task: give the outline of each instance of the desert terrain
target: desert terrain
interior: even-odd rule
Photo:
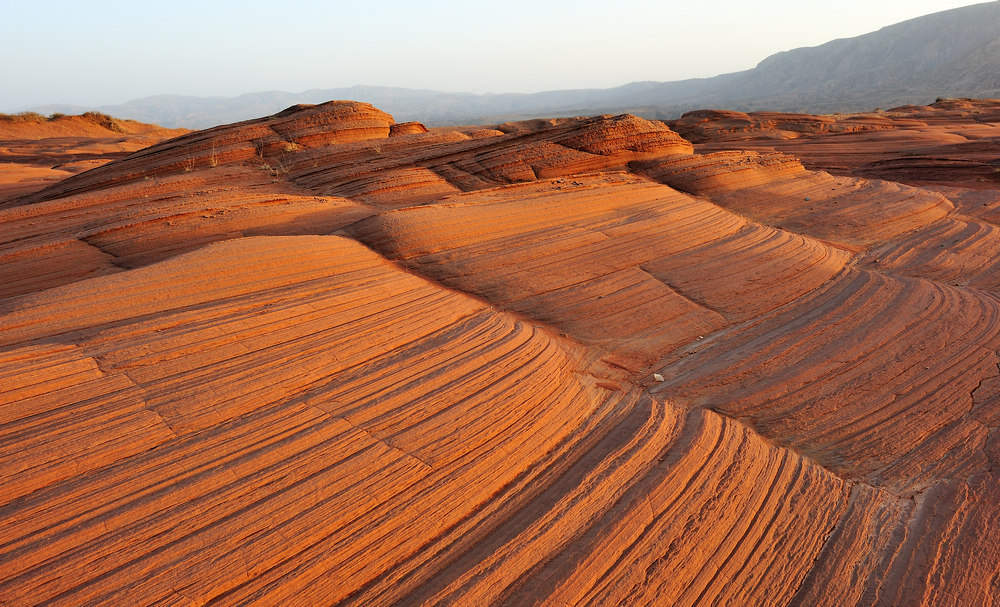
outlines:
[[[52,120],[1,133],[0,298],[0,605],[994,605],[1000,597],[1000,101],[952,99],[861,114],[823,116],[705,110],[665,123],[623,114],[430,129],[349,100],[293,107],[269,117],[184,134],[134,125],[129,133],[54,129]]]
[[[43,188],[65,178],[101,165],[164,140],[186,133],[188,129],[178,128],[169,129],[130,120],[121,120],[95,111],[78,116],[54,115],[47,118],[33,113],[12,115],[0,114],[0,204],[12,199]]]

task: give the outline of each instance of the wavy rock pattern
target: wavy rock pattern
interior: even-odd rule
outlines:
[[[747,421],[761,431],[851,478],[864,477],[867,482],[899,492],[919,490],[937,479],[969,474],[986,464],[982,451],[989,429],[976,419],[972,393],[987,377],[996,376],[1000,335],[997,301],[993,298],[924,281],[894,278],[863,271],[849,273],[781,312],[744,326],[659,372],[670,380],[655,388]],[[888,367],[886,360],[899,360],[899,366]]]
[[[265,174],[258,169],[226,169],[219,167],[206,176],[192,177],[189,172],[0,211],[0,221],[5,226],[0,235],[0,278],[0,299],[163,260],[216,241],[260,235],[328,234],[374,212],[363,203],[339,198],[295,195],[267,182],[249,186]],[[249,187],[237,190],[226,183],[241,178]]]
[[[789,156],[748,152],[719,152],[713,154],[689,156],[641,166],[644,173],[661,182],[684,191],[706,197],[728,209],[763,222],[852,247],[866,246],[887,240],[946,216],[955,206],[941,194],[892,182],[835,177],[827,173],[806,171],[799,161]]]
[[[351,227],[350,233],[386,255],[446,284],[555,325],[590,343],[600,344],[628,357],[644,359],[726,326],[783,305],[833,277],[848,260],[847,254],[818,242],[754,224],[699,199],[625,175],[607,174],[491,190],[449,198],[445,203],[405,209],[374,216]],[[725,258],[725,269],[712,267]]]
[[[45,600],[71,592],[78,601],[114,602],[119,596],[142,602],[171,599],[175,592],[192,599],[239,585],[248,552],[276,558],[258,570],[280,569],[285,559],[265,546],[297,536],[302,552],[351,540],[359,551],[396,552],[383,535],[394,527],[396,537],[414,548],[424,541],[398,531],[435,512],[447,527],[530,467],[529,451],[544,455],[606,400],[609,392],[574,374],[572,356],[528,325],[487,312],[485,306],[398,272],[355,243],[321,238],[288,241],[271,239],[227,243],[141,270],[134,280],[152,280],[175,295],[152,292],[125,309],[108,307],[116,285],[90,281],[8,304],[3,342],[10,345],[65,339],[71,333],[77,348],[27,359],[54,378],[34,391],[59,403],[52,390],[98,383],[116,402],[63,401],[63,416],[85,417],[87,425],[99,425],[90,411],[103,408],[124,412],[119,400],[130,397],[161,433],[129,431],[126,447],[117,447],[94,475],[34,477],[45,489],[34,502],[10,502],[16,495],[5,495],[7,510],[23,514],[43,505],[51,516],[6,516],[3,596]],[[497,395],[540,372],[546,377],[533,396],[510,401],[517,411],[495,406]],[[185,573],[216,560],[215,572],[241,572],[202,580],[202,589],[184,588]],[[321,550],[317,557],[343,562],[345,581],[358,563],[350,551]],[[82,559],[92,563],[86,576],[74,575],[52,585],[52,572],[78,566]],[[69,300],[77,303],[77,313],[53,327],[47,307],[64,308]],[[158,570],[143,590],[132,587],[130,572]],[[237,525],[245,547],[216,542],[217,550],[206,550],[212,538],[231,537]],[[330,514],[338,512],[342,533],[330,537]],[[74,442],[83,428],[63,420]],[[368,541],[356,534],[357,525],[373,527]],[[110,572],[122,583],[120,590],[101,580]],[[285,525],[273,517],[278,503],[284,503]],[[390,515],[402,507],[411,523]],[[505,458],[522,462],[517,466],[497,466]],[[435,344],[438,357],[427,359],[428,345]],[[22,369],[37,382],[38,368]],[[471,390],[464,398],[449,386]],[[170,445],[149,451],[167,438]]]
[[[303,156],[292,165],[292,178],[298,184],[318,193],[350,197],[380,206],[397,207],[429,202],[457,192],[623,167],[628,162],[647,158],[691,153],[692,145],[659,123],[625,115],[508,123],[495,130],[474,129],[464,132],[429,133],[424,136],[395,138],[385,141],[321,149]]]
[[[919,186],[948,186],[995,192],[1000,182],[996,161],[1000,148],[1000,101],[988,99],[942,99],[929,106],[906,106],[860,115],[811,116],[794,114],[716,112],[712,111],[693,112],[670,124],[678,133],[696,143],[700,153],[734,149],[781,152],[797,156],[811,170],[825,170],[840,176],[884,179]]]
[[[218,245],[131,273],[130,280],[157,285],[159,291],[114,308],[120,274],[9,301],[5,309],[8,381],[24,386],[7,395],[5,423],[5,494],[3,524],[3,595],[15,601],[95,602],[200,600],[214,595],[227,602],[300,600],[365,602],[408,588],[421,593],[438,582],[428,574],[460,551],[497,547],[440,594],[492,599],[541,582],[521,577],[561,553],[559,536],[571,541],[591,521],[597,534],[631,533],[617,542],[617,567],[580,563],[583,576],[631,577],[651,564],[649,523],[665,538],[700,532],[720,555],[749,550],[762,536],[796,528],[789,551],[818,551],[817,532],[829,523],[843,483],[802,458],[769,446],[740,425],[703,412],[690,415],[631,390],[610,391],[582,370],[574,352],[527,324],[400,272],[357,244],[329,236],[292,239],[251,239]],[[718,497],[720,515],[735,500],[775,523],[787,485],[810,492],[810,507],[772,526],[749,529],[747,518],[735,517],[727,534],[705,519],[704,506],[678,490],[691,485]],[[689,563],[690,576],[679,580],[674,565],[662,561],[658,583],[700,594],[726,592],[726,579],[707,576],[688,556],[667,552],[672,561]],[[754,569],[801,577],[802,564],[785,551],[756,555]],[[486,581],[474,571],[512,551],[525,556]],[[742,494],[741,475],[772,479],[757,494]],[[190,574],[209,563],[216,575],[191,585]],[[77,309],[56,325],[51,309],[65,309],[71,301]],[[90,567],[54,583],[52,577],[83,562]],[[320,573],[340,580],[335,586],[312,584]],[[28,451],[13,438],[27,435],[35,445]],[[729,460],[728,467],[707,466],[714,456]],[[659,589],[642,585],[633,591],[655,595]],[[133,581],[141,570],[149,577],[138,588]],[[745,469],[750,457],[760,469]],[[418,524],[430,515],[436,525]]]
[[[700,111],[675,124],[698,141],[697,149],[665,125],[627,115],[527,121],[449,131],[401,123],[365,103],[333,102],[179,137],[26,195],[13,194],[0,217],[0,605],[436,605],[984,605],[998,602],[1000,417],[999,196],[965,174],[922,187],[868,178],[864,170],[819,166],[847,141],[871,143],[844,164],[882,155],[897,141],[905,151],[977,137],[983,155],[1000,117],[981,104],[945,103],[852,118]]]
[[[983,290],[997,292],[1000,288],[1000,226],[990,223],[948,217],[912,232],[881,247],[873,248],[867,255],[867,259],[874,265],[896,274],[924,277],[948,284],[970,286]]]
[[[110,168],[101,167],[65,180],[20,200],[20,204],[45,201],[171,173],[246,161],[257,158],[264,162],[277,163],[286,155],[303,148],[389,137],[392,117],[368,104],[329,102],[316,106],[294,106],[273,116],[191,133],[136,152]]]

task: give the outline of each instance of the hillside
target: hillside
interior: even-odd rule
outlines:
[[[832,41],[817,47],[798,49],[770,56],[750,71],[709,80],[697,95],[708,95],[721,106],[730,109],[766,109],[820,112],[847,111],[912,104],[927,103],[937,97],[1000,97],[1000,75],[994,67],[1000,63],[1000,2],[994,1],[933,14],[904,22],[858,37]]]
[[[100,113],[91,112],[80,115],[54,115],[47,117],[31,113],[9,115],[0,113],[0,206],[6,201],[38,190],[72,175],[85,171],[172,137],[185,133],[187,129],[169,129],[136,121],[119,119]]]
[[[385,109],[401,120],[420,120],[430,125],[461,125],[547,116],[570,116],[608,112],[628,112],[653,119],[673,119],[688,111],[711,107],[745,111],[768,110],[822,113],[867,111],[873,108],[928,103],[939,97],[1000,98],[1000,2],[993,1],[919,17],[854,38],[835,40],[819,46],[791,50],[768,57],[752,70],[706,78],[669,82],[637,82],[610,89],[561,90],[527,94],[471,94],[372,86],[314,90],[297,93],[274,91],[252,93],[233,98],[161,95],[98,108],[103,112],[169,126],[202,128],[272,113],[295,103],[318,103],[330,99],[359,99]],[[81,112],[91,108],[51,105],[36,109],[41,112]]]
[[[700,112],[669,127],[631,115],[536,120],[431,131],[363,103],[331,102],[179,136],[8,201],[0,211],[0,599],[6,605],[299,604],[996,605],[1000,539],[1000,442],[1000,181],[973,166],[968,146],[1000,143],[1000,101],[947,101],[890,113],[834,117]],[[918,186],[852,174],[922,150],[930,170]],[[821,166],[843,140],[872,154],[827,171]],[[762,147],[795,143],[795,155]]]

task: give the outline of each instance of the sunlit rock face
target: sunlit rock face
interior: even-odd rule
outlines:
[[[627,115],[528,121],[447,130],[399,123],[371,105],[343,101],[290,108],[273,116],[181,135],[55,182],[0,187],[0,602],[11,605],[434,605],[986,605],[996,603],[1000,505],[996,427],[1000,421],[1000,237],[997,180],[977,177],[998,139],[999,103],[950,101],[862,116],[815,116],[702,111],[667,125]],[[919,157],[931,169],[909,178]]]

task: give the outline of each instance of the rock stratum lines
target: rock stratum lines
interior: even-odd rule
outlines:
[[[1000,265],[996,188],[968,171],[996,142],[1000,102],[947,102],[850,117],[702,111],[668,125],[627,115],[539,120],[453,129],[399,123],[371,105],[349,102],[294,107],[273,116],[181,135],[155,144],[58,180],[0,185],[0,605],[986,605],[1000,602]],[[906,160],[919,151],[937,164],[917,180]],[[941,161],[953,152],[968,161],[957,177]],[[840,148],[856,150],[835,166]]]

